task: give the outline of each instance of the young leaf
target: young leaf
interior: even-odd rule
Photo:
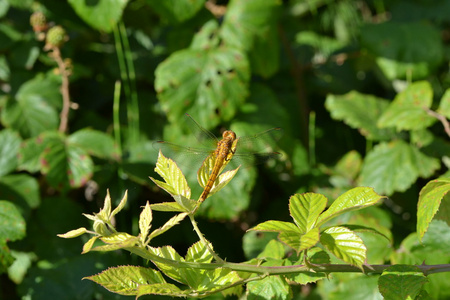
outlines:
[[[441,205],[442,200],[447,199],[447,201],[450,201],[449,193],[450,189],[450,178],[441,178],[428,182],[426,186],[421,190],[419,196],[419,200],[417,210],[417,232],[421,241],[423,237],[428,228],[429,225]],[[449,224],[450,220],[446,219],[447,223]]]
[[[128,196],[128,191],[126,190],[123,197],[120,202],[118,206],[113,210],[109,218],[109,220],[118,213],[124,208],[127,202]],[[108,191],[108,197],[109,195],[109,189]]]
[[[424,284],[428,282],[427,277],[416,266],[406,265],[394,265],[384,270],[378,281],[379,290],[385,299],[399,300],[406,299],[417,299],[416,297],[421,291]]]
[[[434,171],[439,168],[439,160],[428,156],[419,151],[416,147],[412,146],[401,140],[396,140],[389,143],[381,143],[375,146],[367,155],[364,161],[360,177],[360,185],[367,186],[372,186],[378,193],[390,195],[396,191],[404,191],[410,187],[412,183],[416,181],[418,177],[427,177],[432,175]]]
[[[100,236],[95,236],[90,239],[83,245],[83,249],[82,254],[88,253],[92,248],[95,242]]]
[[[327,202],[326,197],[320,194],[310,193],[303,194],[297,194],[291,197],[289,201],[289,208],[291,216],[298,227],[303,234],[313,229],[316,224],[317,219],[322,211],[326,208]]]
[[[319,216],[316,226],[318,227],[322,225],[331,219],[346,212],[361,209],[375,204],[385,197],[383,197],[374,192],[373,188],[361,187],[356,187],[345,193],[337,198],[326,211]]]
[[[191,191],[183,174],[174,161],[169,158],[166,158],[160,151],[157,162],[155,170],[164,180],[166,182],[162,182],[151,177],[150,177],[153,182],[173,196],[181,195],[189,199],[191,195]]]
[[[72,238],[80,236],[88,231],[87,230],[87,229],[83,227],[73,230],[70,231],[64,234],[57,234],[58,237],[65,238]]]
[[[140,236],[140,240],[143,245],[147,244],[146,243],[146,239],[148,235],[149,231],[151,227],[152,217],[152,212],[148,200],[145,206],[140,215],[139,222]]]
[[[429,82],[427,81],[419,81],[411,84],[404,90],[396,96],[394,100],[382,115],[378,121],[379,128],[394,127],[399,131],[402,130],[415,130],[427,128],[437,120],[428,114],[425,109],[431,107],[433,96],[433,91]]]
[[[335,226],[327,229],[322,232],[320,237],[320,241],[332,254],[346,262],[361,268],[366,258],[366,254],[367,250],[363,242],[355,233],[348,229],[344,227],[339,226]]]
[[[149,268],[134,266],[120,266],[116,267],[110,268],[96,275],[85,277],[83,279],[91,280],[102,286],[112,292],[123,295],[137,295],[138,288],[142,285],[146,285],[166,283],[160,272]]]
[[[164,283],[162,284],[143,284],[138,286],[137,290],[136,297],[139,297],[145,295],[164,295],[174,297],[186,297],[190,295],[191,291],[190,289],[184,290],[179,289],[176,285],[168,283]]]

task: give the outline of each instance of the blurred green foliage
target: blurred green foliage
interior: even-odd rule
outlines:
[[[197,143],[186,127],[184,114],[189,113],[204,127],[217,133],[229,127],[240,135],[251,135],[273,127],[282,127],[285,133],[276,150],[283,154],[282,159],[263,167],[242,169],[225,189],[205,201],[200,210],[200,226],[217,251],[229,261],[239,261],[256,256],[273,236],[244,233],[248,228],[268,219],[289,220],[288,199],[293,193],[311,191],[323,193],[330,199],[357,185],[371,186],[379,193],[389,196],[382,206],[373,208],[370,213],[347,214],[342,222],[375,226],[378,231],[393,237],[394,244],[380,246],[380,240],[362,236],[368,248],[369,263],[395,262],[400,263],[450,263],[450,254],[442,248],[449,243],[447,210],[450,201],[442,201],[443,222],[432,223],[423,245],[417,243],[415,229],[419,192],[429,178],[450,177],[450,136],[434,113],[438,112],[444,121],[450,119],[449,24],[450,1],[367,0],[363,1],[302,0],[162,1],[153,0],[39,1],[0,0],[0,7],[0,287],[0,299],[101,299],[121,298],[82,278],[118,264],[146,265],[144,261],[123,253],[80,255],[83,240],[61,240],[56,235],[88,224],[81,214],[99,210],[108,188],[113,199],[120,199],[128,189],[128,205],[116,221],[120,231],[137,234],[139,213],[146,200],[156,204],[169,198],[147,178],[153,176],[157,153],[152,146],[153,141],[162,139],[184,145]],[[314,288],[293,291],[298,299],[381,299],[376,279],[339,273],[332,281],[322,281]],[[30,25],[30,15],[40,11],[46,18],[48,27],[62,26],[68,36],[58,51],[45,44],[45,27],[40,31]],[[189,226],[183,223],[156,243],[175,246],[181,253],[197,240]],[[429,277],[428,293],[437,299],[450,297],[449,274]],[[187,175],[191,187],[196,184],[196,169],[190,169]],[[163,224],[170,216],[154,214],[154,225]],[[68,92],[72,103],[65,102],[64,90]],[[66,117],[68,129],[60,129]],[[399,246],[407,252],[398,253]]]

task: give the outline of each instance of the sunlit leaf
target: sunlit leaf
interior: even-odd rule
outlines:
[[[150,177],[153,182],[173,196],[180,195],[189,199],[191,195],[191,191],[183,174],[174,161],[169,158],[167,158],[160,152],[158,157],[157,164],[155,170],[164,180],[166,182],[161,182]]]
[[[186,255],[185,259],[186,261],[195,262],[208,263],[212,261],[213,257],[206,246],[202,241],[198,241],[190,247],[189,248]],[[212,244],[209,244],[209,246],[212,250]]]
[[[276,276],[270,276],[260,280],[254,281],[247,283],[247,295],[246,299],[250,299],[254,300],[259,299],[275,299],[284,300],[291,299],[291,291],[288,283],[282,277]]]
[[[181,273],[181,269],[177,268],[174,268],[172,264],[167,264],[157,261],[153,261],[154,264],[167,276],[180,283],[187,284],[186,280]],[[170,260],[179,261],[185,261],[171,246],[165,246],[157,248],[149,247],[148,250],[153,254]]]
[[[317,221],[317,227],[322,225],[331,219],[346,212],[361,209],[375,204],[385,197],[383,197],[377,194],[372,188],[362,187],[358,187],[350,190],[338,197],[325,212],[320,215]]]
[[[186,210],[186,209],[175,202],[166,202],[162,203],[156,203],[151,205],[151,209],[155,211],[175,212],[185,212]]]
[[[144,244],[149,232],[150,228],[151,228],[152,216],[152,212],[148,200],[145,206],[140,215],[139,219],[140,239],[141,243]]]
[[[182,213],[174,216],[165,223],[162,227],[155,230],[150,233],[149,238],[150,239],[152,239],[157,236],[162,234],[173,227],[179,224],[187,215],[187,213]]]
[[[427,278],[419,268],[415,266],[401,265],[394,265],[383,271],[378,283],[380,292],[385,299],[399,300],[408,299],[415,299],[422,289],[424,284],[428,282]]]
[[[168,283],[159,284],[157,283],[155,284],[143,284],[138,286],[136,296],[139,297],[145,295],[165,295],[173,297],[186,297],[190,294],[191,290],[183,290],[179,289],[176,285]]]
[[[432,175],[434,171],[439,168],[439,160],[435,158],[427,156],[421,152],[415,147],[401,140],[396,140],[389,143],[381,143],[375,146],[367,155],[364,161],[360,177],[360,185],[373,187],[378,193],[389,195],[396,191],[402,192],[406,190],[416,181],[418,177],[428,177]]]
[[[83,249],[82,254],[88,253],[92,248],[95,242],[100,236],[95,236],[90,239],[83,245]]]
[[[367,250],[362,240],[354,233],[350,230],[344,227],[339,226],[335,226],[327,229],[322,232],[320,237],[320,241],[332,254],[346,262],[361,268],[366,258],[366,252]]]
[[[421,241],[430,223],[435,215],[439,209],[441,205],[442,200],[447,199],[448,203],[450,200],[449,196],[450,186],[450,179],[446,178],[441,178],[428,182],[426,186],[422,189],[419,195],[419,200],[417,208],[417,232]],[[445,222],[450,223],[450,220],[446,219]]]
[[[281,221],[275,221],[271,220],[259,224],[249,230],[260,231],[285,232],[289,232],[294,233],[301,234],[301,232],[297,226],[295,224],[287,222]]]
[[[56,236],[63,238],[72,238],[80,236],[88,231],[87,230],[87,229],[83,227],[76,229],[63,234],[59,234]]]
[[[316,224],[317,219],[322,211],[326,208],[327,202],[326,197],[320,194],[310,193],[306,193],[304,194],[297,194],[291,197],[289,201],[289,208],[291,216],[296,224],[303,234],[313,229]]]
[[[285,253],[285,248],[283,244],[276,240],[270,240],[267,244],[262,252],[258,254],[258,258],[270,258],[281,259],[284,257]]]
[[[394,100],[384,112],[378,120],[378,124],[381,128],[390,127],[395,127],[398,131],[403,130],[415,130],[427,128],[437,120],[428,114],[425,109],[430,108],[433,100],[433,91],[429,81],[419,81],[411,84],[404,90],[397,95]]]
[[[122,210],[125,206],[127,202],[128,198],[128,191],[126,190],[123,197],[119,203],[119,204],[111,213],[110,217],[114,216]],[[106,197],[109,197],[109,189],[108,192],[108,196]]]
[[[153,269],[135,266],[120,266],[116,267],[110,268],[96,275],[85,277],[82,279],[88,279],[93,281],[112,292],[123,295],[137,295],[137,291],[140,285],[146,285],[158,283],[166,283],[160,272],[153,270]]]

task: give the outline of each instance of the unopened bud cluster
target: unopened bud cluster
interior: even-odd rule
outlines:
[[[63,27],[59,26],[54,26],[49,29],[49,24],[45,16],[42,12],[38,11],[32,14],[30,18],[30,23],[37,36],[38,40],[46,40],[46,44],[45,48],[50,49],[55,47],[59,48],[69,39]]]

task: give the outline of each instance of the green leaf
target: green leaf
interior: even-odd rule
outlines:
[[[317,227],[321,226],[328,221],[346,212],[357,210],[373,205],[377,203],[384,198],[376,193],[372,188],[362,187],[358,187],[350,190],[338,197],[325,212],[320,215],[317,221]]]
[[[301,232],[297,226],[295,224],[287,222],[270,220],[259,224],[249,230],[259,231],[280,232],[290,232],[294,233],[301,234]]]
[[[175,123],[188,111],[196,116],[198,122],[206,128],[210,128],[217,125],[219,120],[216,116],[218,110],[224,120],[230,120],[234,115],[248,94],[248,83],[250,75],[249,64],[244,53],[232,48],[221,47],[204,50],[185,49],[174,53],[157,67],[155,74],[155,85],[162,108],[167,112],[167,116],[170,122]]]
[[[291,197],[289,201],[289,208],[291,216],[298,227],[302,233],[307,233],[315,227],[317,219],[322,212],[326,208],[327,202],[326,197],[320,194],[310,193],[306,193],[304,194],[297,194]]]
[[[163,1],[155,0],[147,0],[147,2],[154,10],[164,18],[170,21],[170,22],[177,23],[185,21],[191,18],[204,6],[205,0],[167,0]]]
[[[354,232],[363,233],[368,233],[377,235],[384,238],[388,241],[391,241],[391,239],[382,233],[377,230],[376,229],[365,226],[360,225],[348,224],[342,224],[342,226],[347,228]]]
[[[429,157],[421,152],[415,147],[401,140],[396,140],[389,143],[381,143],[375,146],[367,155],[364,161],[360,177],[360,185],[371,186],[379,193],[389,195],[396,191],[402,192],[406,190],[416,181],[418,177],[428,177],[432,175],[434,171],[439,168],[439,160],[435,158]]]
[[[99,131],[90,129],[82,129],[75,132],[68,137],[67,140],[71,145],[81,148],[87,152],[91,155],[96,156],[100,158],[108,158],[118,160],[118,150],[112,137],[111,136]]]
[[[276,276],[271,276],[261,279],[263,280],[252,281],[247,284],[247,295],[246,299],[250,300],[263,299],[277,299],[284,300],[291,299],[291,290],[288,283],[282,277]]]
[[[296,248],[296,252],[300,252],[304,250],[309,249],[313,247],[319,242],[320,238],[319,227],[318,229],[317,227],[312,229],[306,233],[300,236],[300,244],[298,248]],[[281,238],[281,234],[280,234],[280,240]]]
[[[267,34],[271,27],[276,25],[276,19],[280,2],[276,0],[258,0],[252,1],[232,0],[227,6],[227,12],[220,32],[220,36],[226,45],[248,51],[253,47],[255,38],[262,37]]]
[[[96,275],[85,277],[82,279],[88,279],[93,281],[114,293],[131,296],[132,295],[137,295],[138,288],[142,285],[148,285],[162,283],[166,283],[160,272],[153,270],[153,269],[135,266],[121,266],[110,268]]]
[[[108,221],[109,220],[118,213],[124,208],[127,202],[128,198],[128,190],[126,190],[124,194],[124,195],[119,203],[119,204],[111,213],[108,217]],[[106,195],[105,202],[108,197],[110,200],[109,189],[107,192],[107,197]]]
[[[188,214],[186,213],[180,213],[182,214],[178,214],[173,217],[168,221],[160,228],[157,229],[150,233],[149,237],[149,241],[150,240],[157,236],[162,234],[170,229],[174,226],[179,224]]]
[[[158,157],[157,164],[155,170],[164,180],[166,182],[163,182],[156,180],[151,177],[150,178],[153,182],[166,191],[174,197],[180,195],[184,197],[189,199],[191,195],[191,191],[183,174],[174,161],[169,158],[167,158],[160,152]]]
[[[403,130],[417,130],[426,128],[433,124],[436,120],[435,118],[429,115],[426,111],[426,109],[431,107],[433,96],[433,91],[429,82],[425,81],[419,81],[411,84],[404,90],[396,96],[394,100],[381,116],[378,121],[378,126],[382,128],[391,127],[395,127],[398,131]]]
[[[83,186],[92,176],[93,170],[93,162],[89,155],[85,151],[80,148],[66,144],[63,135],[58,138],[53,139],[46,144],[46,148],[41,157],[42,171],[51,186],[56,187],[65,187],[69,186],[74,188]]]
[[[437,111],[438,113],[443,115],[448,119],[450,119],[450,88],[448,88],[445,92],[440,101],[439,107]]]
[[[20,149],[19,156],[19,164],[18,169],[23,170],[33,173],[40,171],[41,165],[41,156],[44,151],[46,147],[46,141],[49,135],[52,135],[59,139],[59,134],[53,131],[49,131],[42,134],[34,138],[29,139],[25,141]]]
[[[2,122],[5,126],[13,128],[18,131],[24,137],[31,137],[36,136],[45,131],[57,129],[59,120],[57,109],[61,104],[61,96],[59,92],[59,85],[47,78],[41,76],[37,76],[21,85],[14,99],[8,99],[4,108],[1,112],[1,118]]]
[[[93,246],[95,242],[100,236],[95,236],[91,238],[83,245],[83,249],[82,254],[83,254],[87,253],[91,251]]]
[[[441,205],[442,200],[446,198],[448,203],[450,199],[448,194],[450,190],[450,178],[441,178],[443,179],[438,179],[428,182],[426,186],[420,191],[418,204],[417,209],[417,232],[421,241],[428,228],[428,227],[433,218],[439,209]],[[446,219],[447,223],[449,224],[450,220]]]
[[[377,123],[379,118],[389,105],[387,100],[369,95],[362,94],[356,91],[352,91],[343,95],[328,95],[325,104],[333,119],[344,121],[349,126],[356,129],[369,140],[386,140],[395,137],[395,133],[392,129],[378,128]]]
[[[152,217],[152,212],[148,200],[145,206],[140,215],[139,222],[140,236],[140,240],[143,245],[145,245],[148,234],[151,227]]]
[[[21,210],[22,215],[26,218],[30,215],[32,209],[37,208],[40,204],[41,201],[40,196],[39,184],[37,179],[27,174],[13,174],[0,177],[0,199],[9,199],[13,200],[14,204]]]
[[[0,242],[9,241],[14,241],[22,239],[25,235],[26,225],[25,221],[17,208],[12,202],[0,200],[0,224],[3,226],[0,226]]]
[[[361,268],[366,258],[366,248],[363,242],[355,233],[348,229],[344,227],[338,226],[334,226],[326,229],[322,232],[320,237],[320,241],[332,254],[346,262]]]
[[[139,297],[145,295],[165,295],[173,297],[186,297],[190,294],[191,290],[180,290],[176,285],[167,283],[163,283],[165,284],[152,284],[148,285],[148,284],[139,285],[137,289],[136,297]]]
[[[155,261],[152,261],[164,274],[174,280],[187,285],[188,284],[186,280],[181,273],[182,273],[182,269],[174,268],[172,264],[167,264]],[[175,261],[185,261],[171,246],[160,247],[156,248],[152,247],[148,247],[148,249],[151,253],[160,257]]]
[[[406,22],[402,23],[398,22],[385,22],[377,24],[367,24],[362,27],[361,34],[362,43],[376,58],[376,62],[384,74],[389,80],[400,79],[416,79],[428,77],[432,71],[440,65],[444,57],[444,51],[440,33],[433,25],[420,22]],[[417,43],[419,39],[421,43]]]
[[[280,64],[280,40],[278,35],[279,31],[275,23],[271,26],[270,26],[267,31],[260,35],[256,36],[253,46],[249,54],[249,56],[252,73],[262,76],[264,78],[269,78],[275,74],[279,70]]]
[[[162,203],[151,204],[151,209],[155,211],[176,212],[184,212],[187,210],[176,202],[166,202]]]
[[[424,284],[428,282],[426,276],[422,273],[418,267],[407,265],[394,265],[383,271],[378,283],[380,292],[385,299],[399,300],[408,299],[416,299],[416,297],[421,291]]]
[[[210,263],[212,261],[213,257],[206,246],[202,241],[198,241],[190,247],[189,248],[186,255],[185,259],[188,263],[189,262]],[[210,243],[209,246],[212,250],[212,246]]]
[[[128,2],[128,0],[100,0],[92,2],[85,1],[69,0],[69,3],[81,19],[82,19],[88,24],[95,29],[107,32],[111,32],[121,18],[124,9]]]
[[[257,257],[263,259],[268,258],[277,259],[281,259],[284,257],[285,253],[285,248],[283,244],[276,240],[270,240],[265,247],[263,251],[259,253]]]
[[[14,131],[9,129],[3,129],[0,133],[0,176],[4,176],[12,171],[16,168],[18,164],[18,160],[17,158],[19,151],[21,140],[20,136]]]

